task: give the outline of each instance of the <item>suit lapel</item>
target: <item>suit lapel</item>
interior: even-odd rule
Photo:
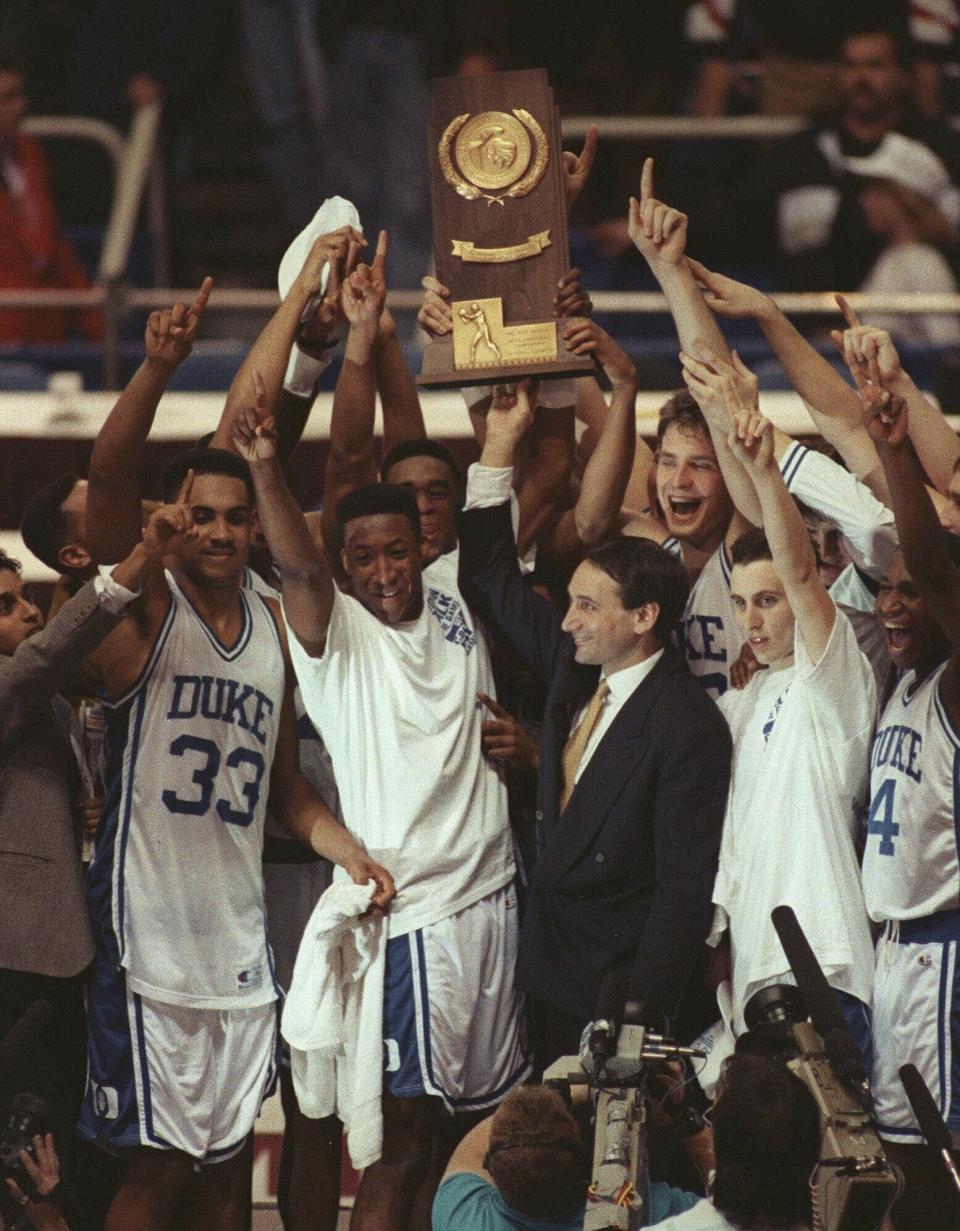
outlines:
[[[544,856],[556,874],[564,872],[579,859],[584,850],[590,846],[649,743],[648,723],[654,719],[653,710],[658,697],[677,669],[677,652],[668,647],[660,661],[624,704],[600,742],[577,783],[567,808],[559,819]]]

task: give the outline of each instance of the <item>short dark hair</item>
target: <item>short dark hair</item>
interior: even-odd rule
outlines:
[[[32,554],[57,573],[67,571],[59,559],[59,550],[68,543],[69,529],[68,518],[62,507],[80,479],[74,472],[68,472],[54,478],[30,497],[24,509],[20,523],[20,532],[25,544]]]
[[[345,529],[348,522],[359,517],[393,514],[400,514],[408,519],[418,540],[421,535],[420,516],[416,498],[412,491],[404,485],[383,483],[370,483],[357,488],[342,497],[336,506],[336,520],[341,542],[345,536]]]
[[[710,438],[709,428],[700,406],[689,391],[685,387],[673,394],[660,408],[657,431],[657,441],[658,449],[662,444],[663,438],[668,428],[675,425],[682,430],[701,432],[709,442]]]
[[[5,72],[15,73],[29,80],[30,72],[29,58],[24,49],[15,41],[0,43],[0,71]]]
[[[821,1137],[818,1107],[803,1081],[784,1066],[765,1056],[738,1053],[726,1060],[721,1077],[721,1092],[712,1113],[716,1167],[712,1193],[714,1205],[741,1231],[750,1231],[754,1228],[791,1228],[798,1223],[808,1224],[811,1216],[809,1178],[819,1158]]]
[[[604,571],[617,583],[624,607],[630,611],[648,602],[656,602],[661,610],[652,631],[660,644],[664,644],[682,616],[689,594],[689,580],[682,561],[659,545],[645,538],[621,536],[595,547],[586,553],[585,559]]]
[[[413,457],[425,456],[434,458],[445,464],[450,469],[459,491],[463,491],[464,479],[462,470],[450,449],[439,441],[426,438],[422,439],[402,441],[391,449],[383,458],[380,469],[380,478],[385,482],[391,468],[396,464]]]
[[[520,1213],[539,1219],[558,1219],[571,1214],[585,1197],[587,1184],[587,1154],[577,1124],[558,1093],[544,1086],[521,1086],[511,1091],[497,1109],[492,1122],[488,1153],[484,1164],[507,1204]]]
[[[22,565],[19,561],[11,557],[2,549],[0,549],[0,571],[7,570],[19,575],[22,570]]]
[[[744,565],[763,560],[773,560],[772,552],[764,530],[760,527],[750,527],[735,540],[730,553],[732,565]]]
[[[872,17],[861,10],[842,23],[837,40],[837,58],[841,59],[844,46],[848,40],[859,37],[882,36],[889,37],[894,46],[896,60],[902,70],[910,70],[916,58],[915,48],[909,32],[908,18],[904,16],[900,17],[890,14],[883,16]]]
[[[245,484],[251,504],[255,502],[255,492],[249,466],[238,454],[215,448],[195,447],[176,455],[164,468],[161,475],[161,488],[163,500],[169,503],[176,499],[189,470],[193,470],[196,476],[209,474],[226,476],[238,479]]]

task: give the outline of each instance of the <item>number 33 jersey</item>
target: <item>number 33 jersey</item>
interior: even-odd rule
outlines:
[[[96,854],[87,883],[98,943],[111,947],[132,991],[166,1003],[212,1009],[259,1006],[277,998],[265,928],[261,858],[266,802],[284,692],[284,660],[274,616],[259,593],[240,590],[241,632],[231,649],[221,644],[169,575],[171,605],[142,674],[126,695],[105,704],[107,720],[107,796]]]
[[[945,667],[940,667],[916,688],[915,672],[907,672],[886,705],[874,739],[871,760],[871,799],[863,864],[864,894],[869,914],[874,921],[916,919],[960,905],[960,863],[957,856],[960,839],[960,733],[955,732],[938,691]]]

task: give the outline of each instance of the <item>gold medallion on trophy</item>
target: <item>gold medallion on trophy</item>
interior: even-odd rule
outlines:
[[[512,112],[488,111],[472,116],[468,112],[453,118],[444,132],[438,147],[438,158],[445,179],[459,195],[469,200],[484,199],[490,205],[496,203],[503,206],[505,199],[524,196],[538,184],[546,169],[549,155],[546,134],[528,110],[516,107]]]

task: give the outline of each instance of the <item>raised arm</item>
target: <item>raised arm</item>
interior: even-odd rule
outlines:
[[[234,442],[237,450],[250,466],[256,494],[258,516],[281,581],[286,619],[308,654],[318,658],[323,652],[334,600],[334,585],[327,562],[314,543],[303,515],[285,480],[276,447],[275,419],[266,406],[266,393],[255,374],[256,403],[237,413],[234,422]]]
[[[757,378],[744,365],[734,350],[729,363],[704,347],[696,356],[680,351],[684,382],[703,412],[708,425],[723,479],[742,521],[736,531],[737,536],[746,528],[746,524],[760,525],[761,511],[753,482],[729,444],[730,432],[735,416],[743,412],[750,413],[757,407]]]
[[[150,313],[145,334],[146,358],[118,399],[97,435],[89,467],[86,503],[86,540],[92,558],[105,563],[122,560],[141,538],[142,524],[141,494],[137,477],[147,437],[152,427],[158,404],[175,370],[189,354],[213,284],[210,278],[205,279],[190,309],[178,303],[172,309]]]
[[[324,480],[324,505],[321,523],[323,538],[329,556],[335,558],[340,545],[335,508],[344,494],[364,484],[377,480],[373,445],[376,387],[376,354],[379,323],[386,295],[385,267],[387,248],[387,233],[381,231],[372,265],[360,264],[344,285],[341,298],[349,328],[341,372],[335,389],[330,430],[330,444]]]
[[[763,526],[771,551],[774,565],[795,618],[797,631],[812,662],[817,663],[826,649],[837,617],[836,608],[818,574],[815,556],[798,507],[788,491],[775,458],[772,424],[755,410],[751,413],[744,411],[736,415],[729,445],[754,483],[761,509]]]
[[[392,314],[385,306],[380,317],[375,355],[376,379],[383,415],[383,456],[387,455],[395,446],[406,441],[426,439],[427,434],[416,383],[404,356]]]
[[[312,390],[305,387],[310,382],[303,376],[293,394],[283,389],[291,354],[302,354],[304,366],[316,365],[318,356],[338,341],[342,328],[341,285],[356,264],[364,241],[361,233],[348,226],[316,238],[301,270],[283,300],[253,344],[232,383],[211,446],[233,450],[232,426],[237,412],[255,400],[254,372],[258,372],[266,392],[267,406],[277,415],[281,457],[286,462],[300,438],[312,400]],[[320,298],[325,271],[329,265],[326,288]],[[314,299],[313,311],[306,321],[303,316]]]
[[[575,317],[564,326],[563,335],[568,347],[576,354],[591,354],[611,382],[612,392],[609,407],[605,405],[598,433],[582,476],[578,498],[574,508],[564,513],[542,546],[553,555],[565,558],[581,555],[584,547],[595,543],[616,530],[636,452],[636,369],[627,355],[595,322]]]
[[[819,433],[837,450],[847,467],[870,488],[882,503],[886,503],[885,485],[874,448],[864,428],[859,400],[854,391],[834,368],[803,336],[768,296],[748,285],[709,270],[699,262],[691,260],[689,264],[697,280],[705,289],[705,301],[716,314],[733,319],[754,319],[758,323],[794,388],[807,405]]]
[[[939,492],[946,492],[960,453],[960,442],[939,409],[926,399],[902,367],[898,353],[888,333],[874,327],[861,325],[857,316],[841,296],[836,296],[848,326],[842,334],[834,330],[833,337],[852,373],[862,395],[869,390],[875,395],[881,388],[887,390],[893,398],[903,400],[906,406],[910,437],[919,460],[930,482]]]
[[[687,216],[654,198],[653,159],[648,157],[643,165],[640,200],[631,197],[629,211],[629,229],[630,237],[647,262],[668,301],[682,350],[694,355],[700,347],[705,347],[725,360],[729,360],[729,350],[715,317],[706,304],[685,256]]]
[[[960,646],[960,571],[954,563],[945,545],[936,512],[925,489],[922,469],[913,447],[909,424],[909,410],[904,398],[885,393],[869,412],[868,428],[876,445],[890,488],[895,518],[905,565],[924,602],[956,651]]]

